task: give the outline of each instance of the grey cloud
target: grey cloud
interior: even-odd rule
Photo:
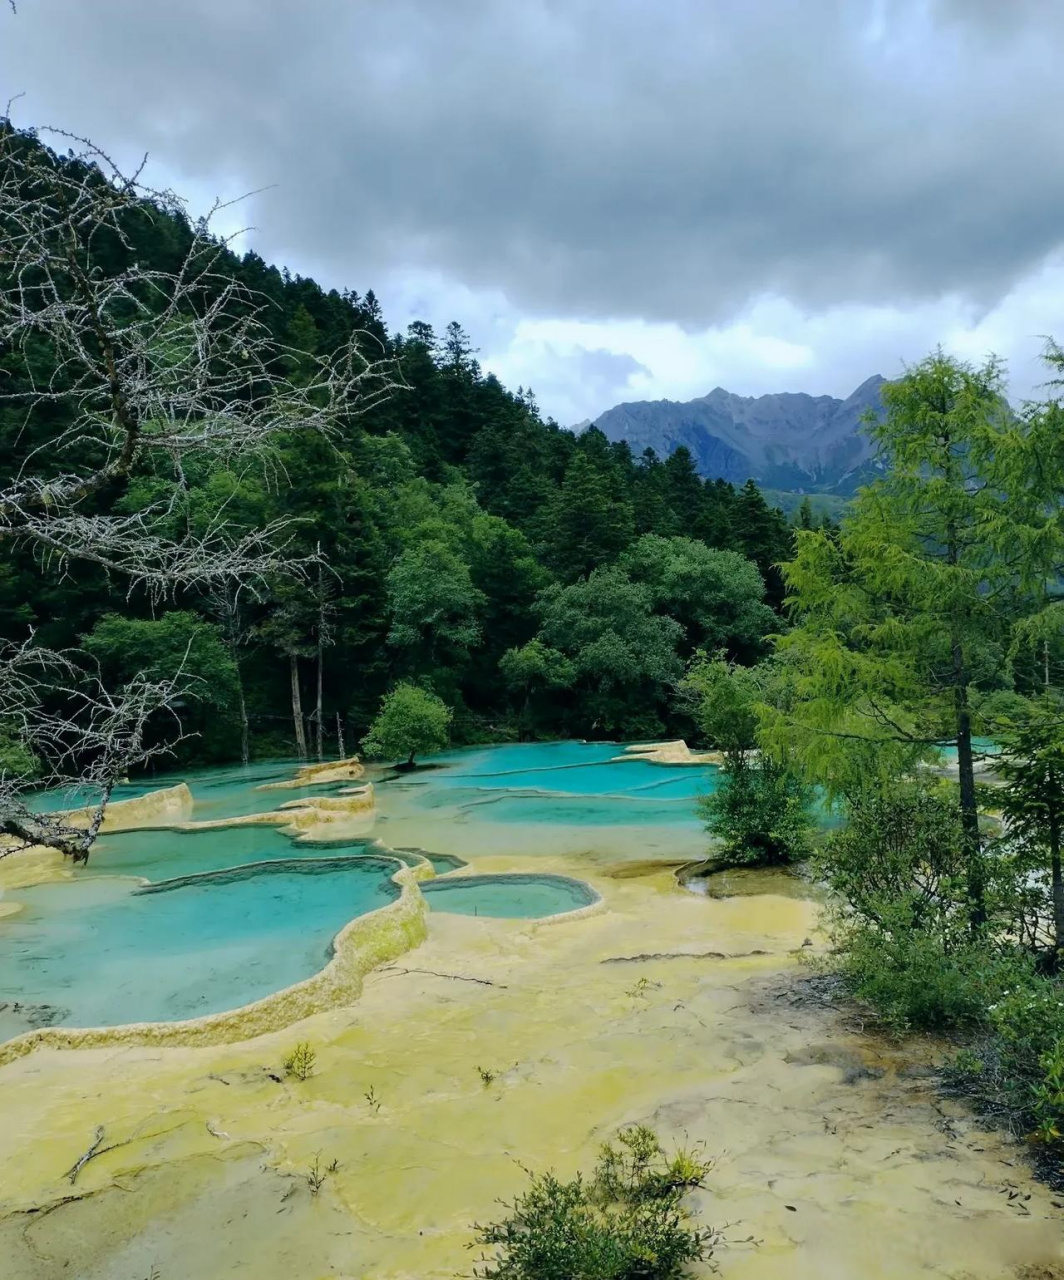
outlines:
[[[811,309],[848,301],[904,303],[955,293],[988,307],[1064,239],[1064,77],[1060,77],[1064,6],[1028,0],[764,0],[378,0],[188,0],[180,6],[121,0],[21,0],[17,18],[0,15],[0,90],[28,91],[20,115],[90,129],[107,144],[148,147],[169,170],[229,189],[279,183],[253,205],[260,251],[314,264],[335,282],[363,288],[402,268],[438,271],[472,289],[493,289],[526,314],[674,319],[691,326],[721,322],[759,295],[778,292]]]

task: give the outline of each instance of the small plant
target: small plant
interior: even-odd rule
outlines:
[[[679,1183],[672,1172],[681,1153],[669,1163],[654,1132],[642,1125],[623,1130],[614,1145],[604,1145],[594,1175],[563,1182],[551,1173],[530,1176],[530,1188],[508,1208],[509,1216],[497,1223],[476,1227],[477,1236],[472,1246],[490,1248],[473,1269],[476,1280],[542,1280],[547,1276],[598,1280],[683,1280],[693,1262],[709,1262],[721,1239],[719,1232],[696,1227],[682,1201],[690,1182]],[[687,1152],[686,1175],[703,1177],[708,1165]]]
[[[704,1186],[705,1179],[713,1166],[713,1161],[705,1158],[703,1148],[685,1146],[677,1150],[670,1160],[666,1174],[671,1185],[676,1188],[692,1188]]]
[[[323,1168],[321,1162],[321,1152],[315,1154],[314,1162],[307,1171],[306,1179],[312,1195],[317,1195],[330,1174],[336,1172],[339,1166],[337,1161],[333,1160],[328,1166]]]
[[[659,989],[662,983],[650,981],[647,977],[643,976],[630,988],[626,990],[626,995],[632,998],[640,998],[645,997],[648,992],[653,989]]]
[[[313,1072],[316,1060],[316,1053],[308,1042],[300,1042],[285,1060],[283,1064],[286,1075],[295,1077],[302,1081],[306,1081]]]
[[[490,1086],[498,1076],[498,1072],[488,1068],[477,1066],[476,1070],[480,1076],[485,1087]]]
[[[381,1105],[381,1101],[375,1092],[375,1088],[371,1085],[369,1089],[363,1095],[368,1105],[375,1113],[379,1112]]]

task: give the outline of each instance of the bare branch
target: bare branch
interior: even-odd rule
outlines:
[[[332,440],[400,385],[396,364],[373,336],[358,332],[327,354],[315,355],[286,346],[273,336],[271,301],[236,278],[227,239],[213,232],[210,219],[228,206],[217,201],[208,217],[192,222],[180,197],[144,183],[144,162],[130,175],[94,143],[63,130],[46,130],[72,147],[63,158],[0,119],[0,402],[24,408],[26,419],[58,424],[0,488],[0,546],[29,548],[43,571],[63,576],[79,563],[93,565],[158,603],[190,587],[236,603],[243,591],[262,596],[269,581],[320,566],[320,556],[296,553],[297,522],[282,516],[254,529],[241,526],[224,504],[210,516],[190,510],[188,474],[224,470],[243,478],[252,468],[275,490],[284,478],[284,451],[303,435]],[[0,647],[0,855],[33,843],[86,859],[117,780],[174,744],[157,745],[159,716],[169,716],[180,741],[179,707],[194,691],[194,677],[182,668],[163,678],[143,672],[117,690],[108,690],[84,655],[42,649],[31,635],[24,643]],[[39,813],[28,792],[71,787],[91,813],[87,825],[76,826],[60,812]],[[141,230],[162,221],[175,248],[175,265],[166,270],[137,260]],[[134,502],[129,486],[135,479],[163,498]]]

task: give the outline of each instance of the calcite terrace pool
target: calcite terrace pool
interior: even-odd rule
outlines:
[[[280,1010],[280,1021],[223,1020],[217,1036],[173,1044],[124,1028],[57,1050],[49,1040],[0,1067],[0,1271],[7,1280],[138,1280],[143,1277],[249,1280],[448,1280],[471,1273],[472,1223],[489,1221],[526,1186],[525,1170],[585,1171],[622,1124],[649,1123],[671,1147],[699,1145],[718,1163],[692,1203],[704,1225],[735,1224],[718,1259],[724,1280],[817,1280],[829,1276],[908,1280],[1046,1280],[1062,1274],[1059,1217],[1050,1192],[1030,1179],[1020,1151],[935,1092],[921,1047],[891,1045],[808,993],[801,959],[819,948],[816,906],[755,875],[736,897],[697,896],[678,887],[674,870],[706,847],[691,798],[714,781],[713,769],[622,760],[612,744],[562,744],[455,752],[410,775],[368,770],[378,804],[346,824],[328,848],[296,838],[337,831],[322,818],[297,809],[293,832],[257,825],[260,814],[307,792],[252,788],[291,777],[292,764],[191,776],[192,811],[176,792],[167,821],[244,815],[250,826],[108,835],[87,870],[32,889],[107,892],[177,879],[185,883],[134,899],[172,911],[193,888],[200,899],[253,885],[263,894],[292,874],[294,892],[311,894],[333,874],[291,871],[316,859],[406,859],[392,880],[368,866],[338,873],[332,885],[396,895],[340,928],[337,954],[313,976],[250,1007]],[[533,919],[482,913],[475,876],[513,889],[513,875],[588,883],[603,900],[591,907]],[[307,1081],[285,1079],[281,1063],[300,1040],[312,1044],[318,1061]],[[0,861],[1,910],[29,890],[15,889],[18,857]],[[71,1184],[69,1171],[102,1129],[102,1147]],[[56,872],[28,857],[22,882]],[[314,1165],[332,1170],[316,1194],[306,1176]],[[311,788],[341,803],[349,782]],[[443,876],[422,881],[426,848]],[[283,869],[239,879],[257,860]],[[193,878],[223,872],[213,890]],[[156,1028],[213,1025],[210,1017]],[[67,1022],[30,1035],[63,1035]],[[440,909],[445,899],[476,914]]]
[[[599,895],[578,878],[533,872],[501,876],[455,875],[474,854],[534,838],[539,852],[549,855],[593,826],[627,831],[617,847],[640,848],[637,832],[646,826],[692,828],[693,796],[713,785],[713,767],[667,766],[622,757],[616,744],[569,743],[488,748],[450,753],[409,774],[373,770],[376,806],[359,821],[361,832],[329,840],[305,840],[298,831],[257,821],[283,804],[290,819],[311,796],[337,802],[355,790],[350,779],[279,788],[295,772],[293,762],[206,771],[119,787],[115,800],[128,800],[181,781],[191,788],[192,806],[181,826],[145,827],[102,835],[87,866],[60,880],[6,892],[0,921],[0,1039],[43,1026],[85,1027],[193,1019],[239,1008],[309,978],[329,963],[335,937],[348,922],[397,900],[396,874],[404,864],[452,878],[420,881],[431,910],[474,916],[538,919],[589,908]],[[432,841],[448,847],[426,854],[421,849]]]

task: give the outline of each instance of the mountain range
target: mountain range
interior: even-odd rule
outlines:
[[[787,491],[848,494],[865,478],[875,451],[861,420],[867,412],[881,413],[880,389],[886,380],[877,374],[865,381],[846,399],[797,393],[768,394],[757,397],[742,397],[718,387],[705,396],[684,403],[665,400],[622,403],[604,412],[593,422],[580,423],[577,431],[594,425],[612,441],[627,441],[636,457],[649,447],[663,457],[686,445],[701,476],[741,484],[752,477],[764,488]]]

